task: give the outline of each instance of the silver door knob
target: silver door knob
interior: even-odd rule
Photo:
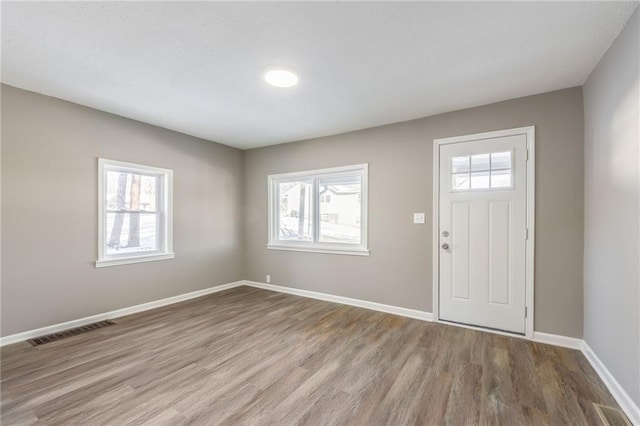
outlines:
[[[443,247],[441,248],[445,250],[449,249],[449,244],[447,243],[443,243],[441,247]]]

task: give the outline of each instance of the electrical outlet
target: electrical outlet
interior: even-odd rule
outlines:
[[[424,224],[425,222],[425,213],[414,213],[414,219],[413,223],[416,224]]]
[[[270,275],[266,275],[266,283],[270,283],[271,281],[271,277]]]

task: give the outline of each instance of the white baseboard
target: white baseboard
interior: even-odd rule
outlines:
[[[142,304],[90,316],[53,325],[18,333],[0,338],[0,347],[6,345],[77,327],[96,322],[132,314],[172,304],[243,285],[327,301],[365,308],[431,322],[433,318],[432,313],[415,310],[355,299],[274,285],[243,280],[171,297]]]
[[[104,320],[111,319],[144,311],[172,304],[217,292],[244,285],[244,281],[238,281],[175,296],[120,309],[65,322],[19,333],[0,338],[0,346],[2,346],[50,334]]]
[[[640,426],[640,409],[632,399],[589,346],[583,339],[574,338],[563,336],[539,332],[534,332],[533,341],[580,350],[584,355],[608,389],[614,398],[634,425]]]
[[[244,281],[245,285],[253,287],[289,294],[326,301],[364,308],[426,321],[433,321],[433,314],[430,312],[416,310],[389,305],[345,297],[287,287],[252,281]]]
[[[626,414],[634,425],[640,426],[640,409],[607,368],[590,347],[585,340],[583,341],[582,352],[600,377],[622,409]]]
[[[578,338],[574,338],[560,335],[551,334],[540,332],[536,332],[534,331],[532,340],[536,342],[554,345],[568,348],[572,349],[581,350],[583,346],[583,340]]]
[[[393,314],[426,321],[433,321],[433,313],[373,302],[299,289],[251,281],[243,280],[154,301],[87,317],[15,334],[0,338],[0,346],[6,345],[100,321],[137,313],[245,285],[252,287],[342,304]],[[533,341],[574,349],[581,350],[623,410],[634,424],[640,426],[640,409],[622,387],[585,341],[581,339],[539,332],[534,332]]]

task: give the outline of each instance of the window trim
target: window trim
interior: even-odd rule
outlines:
[[[267,249],[278,250],[308,252],[346,255],[369,256],[368,243],[368,163],[304,171],[268,175],[268,238]],[[360,244],[323,243],[318,241],[319,237],[320,197],[318,193],[317,181],[323,177],[344,174],[353,174],[359,172],[361,177],[360,230],[361,228]],[[313,223],[313,229],[314,241],[309,242],[301,241],[285,241],[277,239],[279,230],[278,221],[279,217],[278,192],[278,185],[283,182],[290,181],[296,179],[309,179],[313,181],[313,198],[311,204]]]
[[[98,258],[95,263],[96,268],[128,264],[171,259],[175,257],[173,250],[173,170],[138,164],[99,158],[98,163]],[[149,253],[137,253],[113,255],[107,255],[105,249],[106,214],[107,210],[105,203],[106,186],[105,173],[109,171],[120,171],[134,173],[158,175],[161,182],[161,193],[159,197],[159,207],[157,211],[158,216],[163,218],[162,224],[159,228],[159,237],[162,241],[162,246],[160,250]]]

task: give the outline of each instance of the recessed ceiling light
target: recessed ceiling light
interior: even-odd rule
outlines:
[[[267,72],[264,76],[265,80],[270,84],[277,87],[290,87],[295,85],[298,81],[298,76],[295,74],[293,72],[281,69],[275,69]]]

